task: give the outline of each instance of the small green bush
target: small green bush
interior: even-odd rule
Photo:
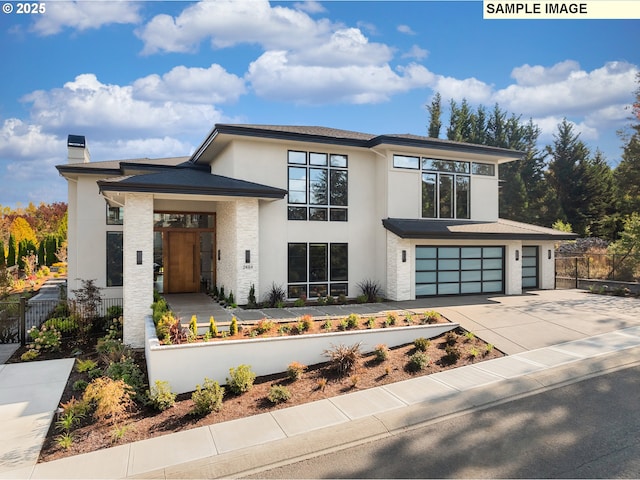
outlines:
[[[291,397],[291,393],[287,387],[283,385],[271,385],[267,398],[274,404],[277,404],[288,401]]]
[[[193,337],[197,337],[198,333],[197,317],[196,315],[192,315],[189,325],[189,329],[191,334]]]
[[[203,386],[198,384],[191,398],[194,404],[192,412],[196,415],[206,415],[214,411],[219,411],[222,407],[222,403],[225,391],[217,382],[205,377]]]
[[[88,372],[94,369],[98,366],[96,362],[90,359],[83,360],[81,359],[77,359],[76,362],[76,371],[79,373],[83,373]]]
[[[445,355],[443,358],[444,361],[450,364],[454,364],[460,359],[461,355],[460,349],[455,345],[445,345]]]
[[[451,346],[456,344],[458,340],[458,336],[454,331],[450,331],[445,334],[445,341],[447,345]]]
[[[371,317],[366,321],[366,325],[368,329],[373,329],[375,326],[375,319],[372,317]]]
[[[124,357],[118,362],[114,362],[110,363],[106,370],[105,375],[114,380],[122,380],[135,391],[136,398],[143,399],[144,397],[145,377],[140,368],[131,357]]]
[[[232,336],[237,335],[238,331],[238,325],[237,320],[235,316],[233,316],[229,327],[229,335]]]
[[[89,383],[85,380],[78,380],[73,383],[72,387],[73,391],[80,392],[84,392],[88,384]]]
[[[215,320],[213,316],[211,316],[209,322],[209,328],[208,332],[210,333],[211,337],[212,338],[216,338],[218,335],[218,331],[217,326]]]
[[[418,371],[422,370],[429,364],[430,360],[428,356],[424,353],[419,351],[410,356],[407,366],[410,371]]]
[[[166,410],[175,404],[176,394],[171,391],[169,382],[157,380],[153,386],[147,392],[147,396],[151,405],[156,409],[160,411]]]
[[[417,350],[422,352],[426,352],[431,343],[430,340],[422,337],[420,337],[415,339],[413,343]]]
[[[347,328],[349,329],[353,329],[358,328],[360,317],[356,314],[352,313],[346,318],[347,324]]]
[[[295,361],[288,365],[287,370],[287,377],[293,381],[297,380],[301,378],[307,368],[307,366]]]
[[[231,391],[236,394],[240,394],[246,392],[252,388],[256,377],[256,374],[252,371],[250,365],[243,364],[235,368],[230,368],[229,373],[230,376],[226,378],[227,385]]]
[[[380,362],[385,361],[388,357],[389,352],[388,347],[384,344],[380,344],[375,346],[374,353],[375,359]]]
[[[20,359],[25,362],[34,360],[40,355],[39,351],[34,349],[30,349],[21,355]]]
[[[61,317],[51,318],[44,322],[44,325],[51,328],[54,328],[63,334],[70,334],[76,332],[79,328],[77,317],[73,316],[69,316],[67,317]]]

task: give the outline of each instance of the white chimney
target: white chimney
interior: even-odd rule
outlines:
[[[68,140],[67,144],[68,148],[68,164],[79,163],[90,163],[90,154],[88,149],[86,145],[86,141],[84,136],[76,135],[68,135]]]

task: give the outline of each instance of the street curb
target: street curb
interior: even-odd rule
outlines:
[[[392,436],[428,425],[489,408],[619,370],[640,365],[640,345],[613,352],[576,360],[565,364],[460,392],[456,392],[438,400],[420,403],[391,410],[382,413],[252,447],[221,454],[128,477],[140,479],[159,478],[218,478],[241,477],[257,474],[262,471]]]

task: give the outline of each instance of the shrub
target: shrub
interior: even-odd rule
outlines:
[[[187,334],[181,324],[179,319],[174,318],[172,323],[169,327],[168,334],[165,338],[166,341],[171,344],[181,344],[187,342]]]
[[[291,397],[291,393],[287,387],[283,385],[272,385],[267,396],[268,400],[272,402],[273,404],[277,404],[288,401]]]
[[[430,340],[422,337],[417,338],[413,341],[414,345],[418,351],[425,352],[431,344]]]
[[[189,325],[189,329],[191,334],[193,337],[197,337],[198,333],[197,317],[196,315],[192,315]]]
[[[313,325],[313,317],[310,315],[303,315],[300,319],[299,323],[302,329],[302,331],[309,331],[312,329]]]
[[[422,352],[417,352],[410,356],[408,361],[407,368],[411,371],[419,371],[425,368],[429,364],[430,360],[426,354]]]
[[[39,331],[35,326],[30,329],[28,333],[33,341],[29,346],[30,349],[46,351],[58,351],[61,343],[61,334],[55,327],[48,327],[43,324]]]
[[[316,386],[318,390],[323,391],[324,391],[328,381],[325,377],[322,377],[316,380]]]
[[[229,327],[229,335],[232,336],[237,335],[238,331],[238,325],[237,320],[235,316],[233,316]]]
[[[454,331],[450,331],[445,334],[445,339],[446,345],[454,345],[458,342],[458,336]]]
[[[447,363],[454,364],[460,359],[461,355],[460,349],[455,345],[446,344],[445,349],[445,355],[442,359]]]
[[[23,361],[30,361],[34,360],[38,357],[40,353],[39,351],[34,349],[31,349],[26,352],[22,354],[20,358],[22,362]]]
[[[366,325],[368,329],[373,329],[375,326],[375,319],[372,317],[371,317],[366,321]]]
[[[114,380],[122,380],[135,392],[135,396],[139,399],[143,399],[143,396],[145,384],[145,378],[143,373],[139,366],[134,361],[131,357],[124,357],[118,362],[114,362],[110,363],[105,373],[106,376]]]
[[[96,362],[90,359],[82,360],[83,359],[78,359],[77,358],[75,367],[77,372],[79,373],[83,373],[88,372],[94,369],[98,366]]]
[[[441,318],[439,313],[435,311],[426,311],[428,312],[424,312],[424,314],[425,322],[429,324],[436,323],[438,322],[440,318]]]
[[[165,299],[161,298],[152,304],[152,315],[155,326],[159,326],[158,325],[163,316],[169,313],[169,309]]]
[[[215,320],[213,316],[211,316],[209,322],[209,329],[208,331],[211,336],[211,338],[216,338],[218,335],[218,331],[217,326]]]
[[[487,355],[493,350],[494,346],[493,344],[487,344],[485,348],[485,350],[484,354]]]
[[[306,299],[307,299],[306,295],[302,294],[301,294],[299,298],[295,300],[294,305],[296,307],[304,307],[306,304]]]
[[[361,354],[360,347],[360,343],[357,343],[350,346],[340,345],[336,346],[332,346],[332,348],[324,351],[323,354],[328,357],[333,368],[342,376],[350,372],[354,369]]]
[[[73,413],[79,417],[83,417],[89,412],[91,407],[89,402],[82,400],[78,400],[73,396],[68,402],[64,403],[60,403],[60,407],[63,409],[63,413]]]
[[[235,299],[233,293],[233,291],[230,291],[229,295],[227,299],[227,303],[231,306],[235,306]]]
[[[266,306],[270,308],[275,308],[283,304],[286,299],[286,292],[282,286],[279,286],[272,282],[272,285],[267,293],[265,300]]]
[[[395,312],[391,312],[387,314],[387,320],[390,326],[391,325],[396,325],[397,321],[397,315]]]
[[[287,370],[287,375],[289,379],[293,381],[297,380],[301,378],[307,368],[307,366],[295,361],[288,365]]]
[[[388,357],[389,352],[388,347],[384,344],[380,344],[375,346],[374,352],[374,356],[376,360],[380,362],[385,361]]]
[[[321,328],[327,332],[331,331],[333,327],[331,320],[327,320],[322,324]]]
[[[156,409],[160,411],[166,410],[175,404],[176,394],[171,391],[169,382],[156,380],[153,386],[147,392],[147,396],[151,405]]]
[[[469,331],[468,331],[464,333],[465,339],[465,341],[469,342],[474,340],[475,338],[475,334]]]
[[[259,320],[255,327],[255,331],[260,335],[267,333],[274,329],[275,325],[275,322],[271,320],[263,319]]]
[[[73,428],[79,425],[81,421],[85,414],[78,412],[70,411],[68,412],[64,412],[55,423],[56,430],[65,432],[69,433]]]
[[[123,315],[123,307],[116,305],[109,307],[106,312],[105,318],[107,321],[111,321],[120,317]]]
[[[102,361],[106,364],[119,361],[124,356],[128,356],[130,351],[129,349],[121,340],[104,337],[98,340],[96,347],[96,351],[100,356]]]
[[[286,335],[290,333],[291,329],[292,328],[288,325],[280,325],[278,329],[278,334],[281,335]]]
[[[334,305],[336,302],[335,297],[328,295],[326,298],[326,304],[329,305]]]
[[[156,333],[159,339],[165,339],[169,337],[169,333],[171,326],[175,324],[177,320],[176,319],[173,313],[169,311],[165,311],[159,318],[158,322],[156,324]]]
[[[51,318],[45,321],[43,325],[57,330],[63,334],[71,334],[77,331],[79,327],[77,319],[75,316],[67,316],[63,317],[57,317]]]
[[[357,314],[352,313],[346,318],[347,324],[347,328],[349,329],[353,329],[357,328],[359,324],[360,318]]]
[[[85,390],[83,396],[83,400],[95,406],[94,417],[98,421],[109,421],[114,422],[132,405],[131,394],[132,396],[131,388],[122,380],[117,380],[107,377],[101,377],[92,381]]]
[[[247,306],[250,308],[253,308],[257,306],[256,298],[255,293],[255,286],[256,285],[252,284],[249,291],[248,298],[248,302]]]
[[[68,432],[66,432],[61,434],[56,437],[56,444],[61,448],[65,449],[65,450],[71,447],[73,443],[74,438],[72,433]]]
[[[195,391],[192,394],[191,398],[194,404],[192,412],[196,415],[206,415],[214,411],[219,411],[222,407],[222,403],[225,391],[217,382],[205,377],[203,386],[198,384]]]
[[[343,305],[347,303],[347,298],[345,294],[339,294],[337,301],[338,304],[342,304]]]
[[[356,298],[356,302],[360,304],[367,303],[368,301],[367,296],[365,295],[358,295]]]
[[[374,280],[367,279],[357,284],[357,287],[361,290],[362,296],[366,298],[366,303],[375,303],[380,301],[382,296],[381,289],[380,285]]]
[[[357,388],[357,386],[360,380],[360,377],[356,374],[349,376],[349,380],[351,388]]]
[[[78,380],[73,383],[72,387],[73,391],[84,392],[84,391],[88,385],[88,382],[85,380]]]
[[[478,349],[476,347],[472,347],[469,352],[469,356],[473,359],[477,358],[478,357],[480,353]]]
[[[252,388],[256,377],[256,374],[252,371],[250,365],[243,364],[235,368],[230,368],[229,372],[230,376],[226,378],[227,385],[232,392],[236,394],[240,394],[246,392]]]

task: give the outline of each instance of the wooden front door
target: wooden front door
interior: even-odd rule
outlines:
[[[199,253],[200,249],[197,232],[171,231],[167,233],[167,239],[165,251],[165,259],[164,264],[169,267],[165,269],[165,291],[168,293],[190,293],[200,291]]]

